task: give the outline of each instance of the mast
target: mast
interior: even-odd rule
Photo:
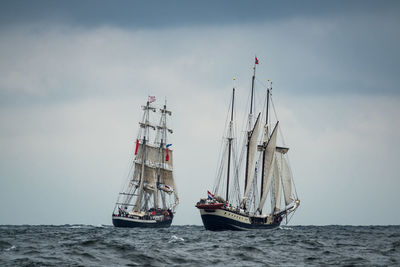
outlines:
[[[141,202],[143,193],[144,175],[145,171],[146,151],[146,136],[148,128],[149,112],[149,102],[148,100],[146,105],[145,112],[145,127],[143,139],[142,150],[142,160],[140,176],[139,193],[135,206],[135,210],[139,211],[141,207]]]
[[[255,78],[256,64],[254,64],[253,71],[252,81],[251,96],[250,114],[251,116],[253,113],[253,107],[254,91],[254,84]]]
[[[263,194],[264,174],[264,166],[266,153],[265,146],[266,148],[266,143],[268,139],[268,127],[269,109],[269,105],[270,89],[272,89],[272,81],[271,83],[271,88],[267,88],[267,96],[266,115],[266,121],[265,126],[266,124],[266,129],[265,136],[267,136],[265,143],[264,141],[264,146],[262,164],[262,170],[261,185],[261,189],[260,200],[261,200]],[[262,213],[262,210],[260,210],[260,213]]]
[[[154,196],[153,195],[154,199],[154,208],[157,209],[158,209],[158,195],[159,191],[158,189],[160,181],[160,170],[158,167],[157,172],[157,179],[155,183]],[[163,157],[162,144],[162,139],[161,142],[160,146],[161,154],[161,158]]]
[[[157,170],[157,178],[155,191],[154,200],[154,205],[157,210],[158,206],[158,199],[159,187],[161,175],[161,169],[164,168],[165,161],[164,148],[164,147],[167,143],[167,137],[166,116],[166,112],[164,111],[167,111],[166,106],[166,99],[164,104],[163,109],[160,109],[161,115],[160,122],[160,126],[159,124],[158,129],[161,129],[161,133],[159,151],[159,159],[160,161]],[[156,140],[157,142],[157,138],[156,136]]]
[[[231,150],[232,140],[232,128],[233,120],[234,102],[235,88],[233,88],[232,99],[232,103],[231,116],[229,133],[228,142],[228,162],[227,177],[227,181],[226,196],[226,200],[228,203],[229,187],[230,169]]]
[[[163,208],[167,208],[172,210],[176,207],[179,202],[179,200],[173,176],[173,151],[169,147],[173,144],[168,144],[168,133],[172,134],[173,130],[167,127],[167,115],[171,116],[172,112],[167,109],[167,102],[165,99],[165,103],[160,110],[161,114],[160,124],[157,126],[158,134],[156,139],[160,146],[160,150],[161,160],[159,161],[158,168],[159,174],[157,175],[157,189],[160,193]],[[166,194],[171,194],[174,193],[174,203],[170,206],[167,205],[166,200]],[[165,185],[172,190],[168,192],[165,190]],[[159,184],[163,188],[158,188]]]
[[[253,107],[254,91],[254,82],[255,78],[256,66],[258,64],[258,60],[256,56],[255,59],[255,61],[253,69],[252,83],[251,92],[251,100],[250,107],[248,131],[247,142],[246,161],[245,180],[244,192],[245,190],[246,192],[247,185],[249,161],[249,143],[251,134],[252,124]]]

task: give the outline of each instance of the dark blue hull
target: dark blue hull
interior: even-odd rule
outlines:
[[[201,216],[204,226],[206,230],[216,231],[233,230],[238,231],[242,230],[261,229],[272,229],[276,228],[280,226],[280,222],[275,221],[270,224],[258,224],[244,223],[234,219],[227,218],[222,216],[214,215],[208,215],[206,214]]]
[[[172,222],[172,219],[165,220],[163,221],[158,221],[152,220],[154,221],[148,220],[135,220],[124,217],[114,216],[112,218],[113,225],[116,227],[134,228],[138,227],[143,228],[169,228]]]

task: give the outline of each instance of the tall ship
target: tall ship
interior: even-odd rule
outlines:
[[[300,205],[289,164],[288,154],[289,148],[285,146],[279,122],[272,99],[272,83],[269,79],[263,86],[262,97],[256,98],[255,81],[256,68],[259,62],[255,56],[249,103],[247,107],[249,111],[245,116],[243,135],[238,142],[236,135],[237,129],[235,121],[235,86],[234,86],[230,103],[228,119],[226,125],[214,187],[212,191],[208,191],[207,197],[200,199],[196,206],[199,210],[205,229],[214,231],[231,230],[270,229],[279,227],[282,222],[288,223],[296,210]],[[256,111],[255,103],[262,103],[260,111]],[[275,116],[270,115],[271,106]]]
[[[143,116],[141,122],[139,122],[139,131],[135,143],[127,180],[118,196],[112,215],[112,221],[114,226],[119,227],[134,227],[165,228],[171,225],[179,200],[174,180],[173,169],[173,151],[168,141],[168,135],[173,133],[172,129],[168,128],[167,123],[167,118],[173,114],[167,108],[166,102],[162,108],[156,108],[153,104],[156,100],[154,96],[150,96],[146,104],[142,106],[143,112]],[[157,115],[157,118],[153,118],[149,115]]]

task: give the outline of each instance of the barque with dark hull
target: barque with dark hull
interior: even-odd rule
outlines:
[[[130,228],[134,227],[151,228],[166,228],[170,227],[171,224],[173,219],[173,216],[169,216],[168,218],[161,218],[163,219],[157,218],[157,219],[149,217],[150,218],[138,218],[125,216],[113,215],[112,218],[113,225],[116,227],[126,227]]]
[[[289,149],[285,146],[282,138],[283,146],[277,146],[277,137],[279,122],[275,113],[275,124],[269,116],[269,106],[272,101],[272,83],[268,79],[267,84],[262,86],[266,89],[265,105],[260,113],[252,114],[255,110],[255,95],[261,95],[254,92],[256,67],[259,63],[257,58],[255,58],[254,70],[250,97],[250,111],[248,115],[241,147],[237,153],[237,140],[235,136],[234,118],[235,88],[233,88],[232,98],[230,106],[230,120],[227,124],[225,142],[221,152],[220,162],[217,171],[216,182],[212,193],[208,191],[208,197],[200,200],[196,205],[199,210],[205,229],[214,231],[231,230],[272,229],[279,227],[282,222],[286,223],[290,220],[289,216],[299,207],[300,201],[297,196],[292,174],[289,165],[287,153]],[[244,187],[242,193],[239,186],[241,182],[238,177],[243,175]]]
[[[136,140],[132,161],[126,184],[119,194],[112,216],[112,222],[115,227],[133,227],[156,228],[165,228],[171,225],[175,212],[176,207],[179,201],[173,176],[173,153],[167,141],[167,134],[173,131],[167,127],[167,115],[172,115],[171,111],[167,110],[166,104],[160,109],[158,109],[151,104],[156,100],[152,95],[146,105],[141,107],[144,111],[143,118],[139,125],[140,126],[138,136]],[[160,114],[159,121],[154,123],[151,119],[150,112],[154,113],[159,110]]]

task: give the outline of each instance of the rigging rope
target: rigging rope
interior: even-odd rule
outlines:
[[[219,164],[217,166],[215,175],[216,179],[215,183],[213,187],[213,193],[218,193],[219,185],[222,174],[223,162],[225,155],[227,147],[227,144],[226,139],[224,135],[226,134],[229,121],[229,116],[231,108],[232,102],[232,98],[228,107],[228,111],[226,117],[223,132],[223,136],[221,140],[219,152],[218,159]]]

